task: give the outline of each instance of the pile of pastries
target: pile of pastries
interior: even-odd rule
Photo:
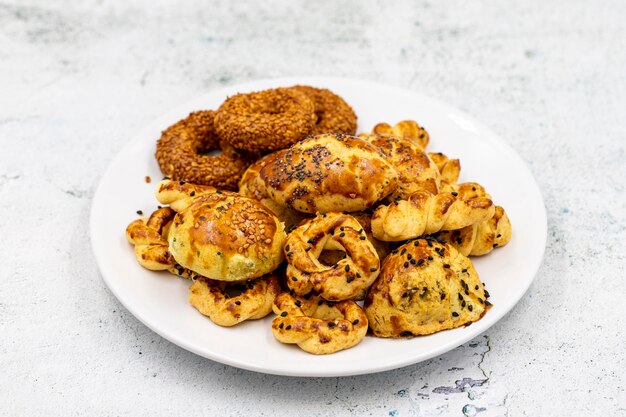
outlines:
[[[229,326],[275,314],[271,327],[276,339],[315,354],[326,354],[356,346],[368,333],[376,337],[407,338],[472,324],[490,309],[489,295],[468,256],[485,255],[509,242],[512,227],[503,208],[495,205],[486,190],[477,183],[458,183],[460,162],[441,153],[428,153],[429,134],[413,120],[394,124],[378,123],[370,133],[356,134],[356,114],[342,98],[328,90],[305,86],[297,86],[236,95],[227,99],[218,110],[197,111],[165,130],[157,143],[157,159],[166,178],[157,185],[156,198],[162,206],[148,217],[135,220],[125,230],[140,265],[151,270],[165,270],[191,280],[189,303],[219,326]],[[218,155],[205,154],[218,147],[223,151]]]

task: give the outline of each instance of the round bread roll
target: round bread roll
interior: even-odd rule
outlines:
[[[287,149],[278,152],[259,170],[259,176],[265,187],[266,194],[279,204],[305,213],[352,212],[365,210],[395,191],[397,187],[398,174],[379,149],[364,140],[355,137],[338,134],[326,134],[309,138],[299,142]]]
[[[452,246],[429,237],[411,241],[397,248],[384,260],[379,277],[369,289],[364,302],[364,309],[374,336],[396,338],[430,334],[440,331],[465,325],[480,320],[490,307],[489,296],[470,260],[461,254]]]
[[[195,197],[188,205],[176,215],[168,235],[169,251],[180,265],[208,278],[223,281],[237,281],[254,279],[275,270],[283,260],[282,246],[286,238],[284,226],[271,211],[255,200],[231,194],[216,192]]]

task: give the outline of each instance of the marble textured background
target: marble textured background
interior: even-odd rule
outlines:
[[[626,175],[626,3],[618,0],[596,1],[541,0],[499,1],[277,1],[104,1],[0,0],[0,311],[0,415],[197,415],[306,415],[449,416],[626,415],[625,217],[624,179]],[[136,131],[161,114],[213,88],[252,79],[302,74],[347,76],[376,80],[431,95],[465,110],[494,129],[520,153],[534,172],[546,201],[550,230],[544,263],[530,291],[505,319],[475,340],[440,357],[404,369],[367,376],[325,379],[296,379],[257,374],[214,363],[178,348],[144,327],[117,302],[101,280],[89,244],[88,215],[94,189],[107,164]]]

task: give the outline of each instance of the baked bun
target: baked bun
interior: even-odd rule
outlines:
[[[190,200],[185,208],[179,211],[175,218],[168,235],[169,251],[180,265],[208,278],[223,281],[236,281],[247,280],[259,277],[276,269],[283,259],[282,247],[286,236],[283,224],[275,217],[271,211],[255,200],[235,195],[216,192],[197,196]]]
[[[384,260],[380,275],[368,291],[364,305],[364,309],[374,336],[395,338],[429,334],[457,327],[479,320],[486,312],[491,304],[487,300],[489,295],[480,280],[470,260],[451,246],[431,238],[414,240],[396,249]]]
[[[399,138],[392,136],[381,136],[373,134],[361,134],[359,137],[363,138],[376,147],[384,154],[387,160],[391,163],[398,174],[398,188],[393,194],[389,196],[389,200],[400,199],[406,199],[412,194],[418,191],[428,191],[434,194],[439,193],[440,179],[441,175],[437,166],[429,156],[420,146],[406,139]]]
[[[278,152],[260,170],[259,175],[265,186],[267,194],[278,204],[307,213],[342,211],[351,212],[365,210],[395,191],[397,187],[397,173],[378,148],[359,138],[337,134],[327,134],[309,138],[295,144],[289,148]]]

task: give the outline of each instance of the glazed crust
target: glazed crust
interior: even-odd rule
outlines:
[[[444,230],[455,230],[486,221],[494,215],[495,207],[489,198],[480,197],[464,200],[451,193],[444,193],[434,194],[427,191],[419,191],[409,196],[408,200],[400,200],[388,205],[381,205],[375,211],[372,217],[372,228],[374,236],[378,239],[386,241],[400,241],[410,239]]]
[[[484,288],[470,260],[450,246],[429,238],[409,242],[396,249],[384,260],[380,276],[368,291],[364,306],[371,330],[375,336],[396,338],[430,334],[436,332],[461,326],[479,320],[486,312],[491,305],[487,300],[489,294]]]
[[[457,183],[459,176],[461,167],[459,159],[452,159],[448,158],[445,154],[441,153],[427,153],[431,159],[436,165],[440,173],[441,179],[450,183]]]
[[[134,253],[139,264],[143,267],[150,270],[168,270],[172,271],[176,262],[168,250],[168,244],[165,237],[174,218],[176,213],[168,207],[158,209],[147,218],[140,218],[130,223],[126,229],[126,238],[134,247]]]
[[[340,97],[329,90],[309,86],[297,85],[292,88],[304,93],[314,102],[314,111],[316,115],[316,122],[310,134],[315,135],[331,133],[338,133],[348,135],[355,135],[357,126],[357,117],[355,113],[348,103]]]
[[[355,346],[365,337],[368,327],[367,318],[362,309],[353,301],[348,300],[335,303],[328,302],[316,296],[293,296],[288,293],[283,293],[277,296],[273,308],[277,316],[272,323],[272,332],[278,341],[283,343],[296,344],[306,352],[314,354],[329,354]]]
[[[391,136],[383,136],[372,134],[363,134],[359,136],[364,139],[381,150],[398,174],[398,187],[396,191],[388,197],[388,200],[405,199],[415,192],[424,190],[435,194],[439,191],[440,181],[440,174],[436,164],[431,159],[427,153],[425,153],[421,147],[408,140]]]
[[[429,142],[429,133],[415,121],[411,120],[405,120],[400,122],[399,122],[392,126],[387,123],[379,123],[372,128],[372,133],[379,136],[393,136],[407,140],[422,148],[426,148]]]
[[[178,212],[170,229],[168,239],[170,252],[179,264],[203,276],[222,281],[238,281],[256,278],[273,271],[283,261],[282,248],[285,237],[282,223],[265,207],[255,200],[231,194],[219,193],[208,193],[193,197],[185,203],[188,205]]]
[[[356,219],[349,215],[338,213],[328,213],[316,217],[304,223],[289,234],[284,249],[288,265],[286,273],[288,287],[297,294],[304,295],[313,291],[325,299],[335,301],[354,298],[371,285],[378,275],[380,267],[380,261],[374,248],[367,238],[364,230]],[[346,257],[339,260],[331,266],[319,262],[320,254],[325,250],[345,250]]]
[[[209,185],[226,189],[236,189],[240,177],[251,161],[236,151],[231,147],[221,142],[214,129],[214,111],[206,110],[191,113],[187,118],[181,120],[164,131],[157,143],[156,158],[162,172],[174,180],[188,181],[196,184]],[[222,149],[221,155],[211,156],[201,155],[201,153],[217,149]]]
[[[280,292],[280,284],[278,276],[274,274],[269,275],[241,284],[229,284],[201,277],[196,279],[190,287],[189,301],[199,312],[208,317],[215,323],[221,326],[233,326],[246,320],[253,320],[262,318],[268,315],[272,310],[273,303],[276,297]],[[238,295],[229,298],[227,289],[242,285],[243,291]]]
[[[216,133],[224,140],[236,149],[256,153],[272,151],[285,148],[307,136],[311,132],[316,120],[313,103],[303,92],[288,88],[278,88],[243,94],[238,94],[225,100],[218,110],[215,119]]]
[[[307,213],[342,211],[352,212],[366,209],[395,191],[397,187],[397,173],[378,148],[359,138],[337,134],[316,136],[306,139],[285,150],[277,152],[260,171],[259,175],[265,186],[267,194],[280,205],[292,208]]]

